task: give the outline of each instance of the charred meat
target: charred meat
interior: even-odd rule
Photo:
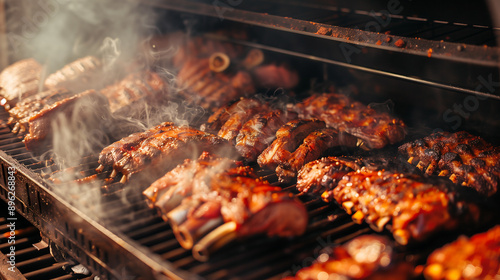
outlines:
[[[435,174],[442,176],[446,176],[455,183],[468,186],[487,196],[491,196],[497,193],[500,176],[500,149],[488,143],[481,138],[463,131],[454,133],[442,132],[434,133],[426,137],[405,144],[399,147],[399,151],[411,164],[415,164],[421,170],[430,175]]]
[[[460,237],[454,242],[434,251],[428,258],[424,273],[426,279],[433,280],[458,279],[458,280],[477,279],[497,279],[500,275],[500,227],[498,225],[484,233],[477,234],[469,238],[464,236]]]
[[[50,89],[63,88],[70,90],[74,92],[79,92],[91,88],[100,88],[103,81],[101,81],[102,77],[102,65],[100,60],[92,56],[86,56],[88,57],[81,58],[66,65],[62,68],[54,73],[48,76],[45,82],[45,87]]]
[[[392,117],[387,113],[383,112],[379,112],[359,102],[355,101],[344,95],[332,93],[325,93],[311,96],[295,106],[303,118],[317,118],[325,121],[328,126],[344,131],[363,140],[367,147],[372,148],[381,148],[389,144],[393,144],[403,140],[406,133],[406,126],[401,120]]]
[[[24,98],[26,98],[39,92],[39,90],[43,89],[41,84],[42,66],[35,59],[24,59],[13,64],[4,69],[0,74],[0,94],[2,98],[0,102],[0,105],[5,106],[7,110],[16,105],[16,103]]]
[[[362,169],[360,171],[347,173],[338,183],[337,187],[332,190],[333,198],[352,216],[353,220],[360,223],[364,220],[376,231],[381,231],[387,224],[391,224],[390,229],[394,237],[398,243],[405,245],[413,241],[422,241],[441,231],[454,230],[462,226],[478,225],[480,216],[479,204],[474,199],[474,194],[470,192],[461,192],[464,190],[447,180],[440,178],[428,178],[385,171],[373,171]]]
[[[288,160],[291,154],[302,142],[310,133],[316,130],[324,128],[326,126],[324,122],[316,119],[310,119],[306,120],[300,119],[288,122],[285,126],[281,127],[276,133],[276,138],[259,156],[257,160],[258,164],[262,167],[266,167],[274,170],[280,164]]]
[[[133,104],[141,100],[147,101],[158,102],[162,102],[162,94],[166,92],[167,87],[165,83],[158,74],[150,71],[142,71],[144,72],[133,73],[124,78],[123,80],[102,90],[101,93],[109,99],[111,113],[121,110],[119,109],[127,108]]]
[[[412,278],[413,266],[409,263],[405,261],[402,255],[397,253],[393,242],[384,237],[372,235],[364,235],[354,239],[343,245],[332,248],[324,248],[325,252],[318,257],[317,261],[310,266],[299,270],[294,277],[285,278],[285,280],[291,280],[295,279],[300,280],[337,279],[374,279],[403,280]]]
[[[65,98],[55,102],[49,102],[44,104],[43,108],[29,117],[29,132],[25,137],[23,141],[28,150],[38,150],[50,141],[52,138],[55,127],[74,127],[72,124],[78,123],[78,129],[95,129],[96,124],[102,123],[102,119],[109,118],[109,108],[106,98],[93,90],[89,90],[84,92]]]
[[[149,178],[157,178],[159,174],[164,174],[165,170],[170,170],[185,159],[200,155],[204,151],[231,153],[232,147],[223,139],[212,134],[200,131],[193,128],[181,126],[175,126],[170,123],[165,123],[151,129],[149,131],[133,134],[103,149],[99,157],[100,166],[98,172],[110,167],[114,170],[113,174],[119,173],[123,175],[122,180],[126,181],[130,175],[146,170]]]
[[[303,142],[290,156],[286,161],[281,163],[276,169],[278,177],[281,182],[289,182],[297,176],[298,170],[304,166],[304,164],[317,159],[321,157],[324,152],[332,148],[341,146],[346,147],[355,147],[357,143],[357,138],[351,135],[344,133],[342,133],[333,128],[325,128],[314,131],[305,138]]]
[[[236,149],[245,159],[251,162],[255,161],[260,154],[273,142],[276,137],[276,131],[288,122],[297,118],[297,114],[293,112],[277,109],[267,113],[260,112],[248,120],[242,127],[236,139]]]

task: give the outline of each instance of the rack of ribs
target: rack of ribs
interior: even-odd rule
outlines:
[[[289,194],[282,192],[281,188],[273,186],[257,177],[252,168],[244,166],[240,163],[205,152],[196,160],[186,160],[159,179],[142,193],[149,199],[150,206],[158,209],[164,219],[170,223],[180,243],[184,248],[193,249],[193,254],[197,259],[206,260],[209,253],[234,239],[259,234],[288,237],[302,234],[305,230],[308,218],[305,208],[300,202]]]
[[[64,88],[74,92],[79,92],[93,88],[97,89],[101,88],[104,81],[102,80],[103,76],[102,65],[101,61],[97,58],[93,56],[88,56],[76,60],[66,65],[62,68],[47,77],[44,84],[46,88],[51,89]]]
[[[154,104],[162,102],[162,95],[167,93],[167,85],[159,75],[150,71],[146,70],[130,74],[120,81],[101,90],[101,93],[108,98],[110,105],[110,110],[112,113],[125,109],[123,108],[131,109],[131,105],[139,101],[149,101]]]
[[[86,129],[90,130],[95,129],[95,125],[100,123],[104,119],[109,118],[109,108],[106,98],[93,90],[89,90],[75,95],[66,95],[67,91],[56,91],[56,96],[49,94],[43,101],[43,107],[37,112],[32,112],[28,119],[29,127],[29,131],[24,138],[23,142],[28,150],[40,150],[47,145],[52,138],[55,126],[66,127],[68,123],[71,125],[78,123],[77,129]],[[35,103],[40,102],[35,100]]]
[[[458,279],[497,279],[500,274],[500,226],[497,225],[486,232],[477,234],[469,238],[465,236],[461,236],[456,241],[436,250],[428,257],[426,266],[423,272],[426,279],[433,280]]]
[[[372,108],[343,95],[334,93],[325,93],[321,94],[316,94],[295,105],[295,107],[301,118],[317,118],[325,122],[328,126],[348,133],[361,139],[368,148],[375,149],[381,148],[389,144],[394,144],[403,140],[406,134],[406,126],[401,120],[391,117],[388,113],[382,112],[378,112]]]
[[[111,177],[115,177],[119,173],[123,175],[121,181],[126,182],[132,174],[143,172],[147,174],[146,177],[155,179],[174,167],[185,159],[199,156],[204,151],[208,151],[220,154],[233,155],[235,152],[233,147],[225,140],[215,135],[198,130],[190,127],[182,126],[176,126],[171,123],[163,123],[144,132],[135,133],[116,142],[103,149],[99,156],[99,161],[100,165],[97,169],[98,173],[106,169],[112,168]]]
[[[333,198],[340,205],[350,214],[355,222],[361,223],[364,219],[375,231],[382,231],[385,227],[389,229],[398,243],[405,245],[414,241],[420,242],[441,231],[455,230],[461,227],[470,226],[476,226],[482,222],[479,200],[477,194],[472,190],[462,188],[443,178],[426,178],[415,175],[408,175],[383,171],[374,171],[363,169],[349,173],[343,176],[331,193]]]
[[[30,59],[21,60],[5,68],[0,74],[0,95],[2,98],[0,101],[0,105],[4,106],[7,110],[14,106],[21,100],[37,93],[41,90],[43,90],[43,83],[40,81],[43,68],[36,60],[30,58]]]
[[[421,170],[430,175],[435,174],[442,176],[446,176],[455,183],[468,186],[487,196],[491,196],[497,193],[500,174],[500,149],[494,146],[477,136],[472,135],[464,131],[454,133],[444,132],[434,133],[426,137],[404,144],[399,147],[399,153],[408,159],[408,162],[415,165]]]
[[[294,277],[288,277],[283,280],[307,280],[330,279],[377,279],[400,280],[411,279],[413,275],[413,268],[412,264],[406,261],[402,255],[397,253],[394,243],[384,237],[372,235],[362,235],[350,241],[343,245],[331,248],[325,248],[324,251],[311,266],[300,269]]]

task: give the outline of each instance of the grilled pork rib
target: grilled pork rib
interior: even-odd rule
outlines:
[[[380,113],[371,108],[340,94],[330,93],[324,93],[311,96],[295,106],[301,117],[308,118],[317,118],[325,121],[328,126],[344,131],[363,140],[369,148],[381,148],[389,144],[393,144],[401,141],[404,139],[406,132],[405,124],[400,120],[392,117],[386,113]]]
[[[479,223],[480,213],[478,204],[473,201],[474,195],[446,180],[439,178],[424,178],[413,175],[407,175],[383,171],[370,171],[362,168],[360,171],[347,173],[338,183],[337,187],[332,190],[333,197],[349,214],[353,213],[353,220],[360,223],[364,220],[375,230],[380,231],[388,224],[392,224],[390,229],[398,243],[405,245],[413,241],[423,241],[439,231],[448,230],[454,230],[462,226],[469,226]]]
[[[289,182],[296,177],[298,170],[307,163],[317,159],[326,151],[331,148],[340,146],[349,147],[355,147],[357,143],[357,138],[344,133],[340,133],[336,129],[330,128],[325,128],[314,131],[306,137],[301,145],[292,153],[288,159],[280,164],[276,169],[277,174],[280,182]]]
[[[260,154],[272,143],[276,137],[276,131],[288,122],[297,118],[297,114],[290,111],[284,111],[277,109],[267,113],[260,113],[255,115],[242,126],[236,139],[236,149],[244,158],[251,162],[255,161]]]
[[[0,74],[0,94],[1,98],[0,105],[5,106],[7,110],[16,105],[22,98],[26,98],[39,92],[39,90],[43,90],[40,80],[42,73],[42,67],[35,59],[23,59],[5,68]]]
[[[245,71],[228,71],[217,73],[210,70],[208,59],[189,59],[180,70],[177,76],[177,86],[182,90],[178,93],[192,104],[198,105],[207,110],[212,111],[227,104],[231,101],[254,93],[255,91],[252,79],[249,73]]]
[[[29,117],[29,132],[25,137],[23,141],[28,150],[37,150],[44,146],[48,141],[52,140],[55,125],[62,127],[66,127],[68,122],[70,124],[77,122],[81,125],[77,129],[95,129],[95,125],[101,122],[102,119],[109,118],[109,110],[106,98],[93,90],[89,90],[78,94],[70,96],[55,102],[48,102],[44,104],[43,108]]]
[[[74,92],[78,92],[92,88],[100,88],[103,81],[99,80],[102,78],[102,65],[100,60],[92,56],[88,56],[76,60],[66,65],[62,68],[54,73],[48,76],[44,83],[46,88],[51,89],[64,88]]]
[[[316,119],[304,120],[300,119],[288,122],[285,126],[281,127],[276,133],[276,138],[269,147],[268,147],[258,156],[257,161],[261,167],[266,167],[270,169],[276,169],[277,166],[290,158],[291,153],[295,150],[310,133],[318,129],[321,129],[325,127],[325,122]]]
[[[344,280],[355,279],[367,279],[376,280],[380,279],[397,280],[411,279],[413,269],[412,265],[404,260],[403,256],[396,254],[393,242],[384,237],[372,235],[364,235],[354,239],[343,245],[332,248],[325,248],[332,253],[324,253],[320,255],[317,261],[310,266],[303,268],[296,273],[295,277],[288,277],[283,280],[299,280],[340,279]]]
[[[9,125],[13,126],[12,131],[14,133],[18,133],[22,134],[28,130],[29,126],[29,121],[30,117],[36,114],[41,110],[49,107],[53,104],[66,98],[69,98],[75,94],[65,89],[56,89],[54,90],[48,90],[32,96],[26,98],[16,104],[16,106],[9,110],[10,117],[8,121]]]
[[[122,80],[101,90],[101,93],[108,98],[111,112],[116,112],[123,108],[127,107],[140,100],[149,100],[153,102],[161,102],[161,95],[166,91],[167,87],[165,83],[158,74],[150,71],[144,71],[130,74]]]
[[[259,179],[251,168],[243,166],[239,163],[204,152],[198,160],[186,160],[152,184],[148,189],[143,192],[148,199],[151,207],[155,207],[162,213],[162,217],[171,224],[181,245],[186,248],[191,248],[195,242],[216,227],[221,226],[205,237],[197,248],[205,245],[209,247],[220,238],[227,238],[229,234],[241,237],[263,233],[270,235],[287,236],[295,236],[303,233],[307,224],[307,213],[303,205],[298,201],[285,193],[281,192],[281,188],[275,187]]]
[[[479,192],[487,196],[491,196],[497,193],[500,176],[500,149],[488,143],[481,138],[463,131],[454,133],[442,132],[434,133],[429,136],[405,144],[399,147],[399,153],[408,158],[410,163],[416,164],[418,168],[430,175],[439,173],[440,176],[448,176],[453,182],[471,187],[475,189]]]
[[[164,123],[147,131],[133,134],[104,148],[100,154],[98,162],[102,165],[97,169],[100,171],[107,167],[112,167],[115,172],[119,172],[123,175],[122,180],[127,180],[130,175],[146,170],[150,178],[155,178],[174,167],[185,159],[200,155],[204,151],[222,152],[230,154],[233,148],[223,139],[212,134],[207,133],[188,127],[183,127],[175,126],[171,123]]]
[[[462,236],[454,242],[434,251],[428,258],[424,273],[426,279],[433,280],[455,279],[459,280],[486,279],[496,279],[500,277],[500,226],[497,225],[486,232],[474,235],[470,238]]]

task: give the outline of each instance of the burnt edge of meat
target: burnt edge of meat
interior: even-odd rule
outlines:
[[[434,175],[445,176],[455,183],[473,188],[483,195],[491,197],[498,193],[498,186],[500,178],[500,148],[492,145],[478,136],[472,135],[464,131],[454,133],[444,132],[434,133],[426,137],[401,145],[398,150],[402,157],[423,172],[429,175]]]

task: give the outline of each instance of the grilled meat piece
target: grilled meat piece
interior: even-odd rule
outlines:
[[[299,82],[299,77],[297,72],[289,67],[282,65],[278,65],[274,63],[259,66],[252,70],[252,73],[255,79],[256,83],[259,87],[275,88],[279,88],[290,89],[295,87]]]
[[[325,157],[305,164],[298,172],[296,188],[303,193],[307,193],[320,195],[322,194],[323,199],[327,201],[331,201],[331,191],[336,187],[338,183],[344,176],[350,172],[358,170],[362,167],[362,162],[358,159],[346,157]]]
[[[281,163],[276,169],[277,174],[280,182],[289,182],[296,177],[299,169],[307,163],[317,159],[326,151],[334,147],[344,146],[345,147],[355,147],[358,139],[351,135],[337,131],[336,129],[330,128],[324,128],[319,130],[314,131],[306,137],[301,145],[292,153],[287,161]]]
[[[282,127],[276,132],[276,138],[269,147],[266,148],[259,156],[257,160],[258,164],[262,167],[266,167],[270,169],[275,169],[279,164],[288,160],[291,154],[311,132],[325,127],[325,122],[315,119],[305,120],[299,119],[297,120],[292,120]]]
[[[317,261],[310,266],[299,270],[294,277],[288,277],[283,280],[291,280],[295,279],[300,280],[337,279],[347,280],[350,279],[368,279],[375,280],[379,279],[398,280],[403,280],[412,278],[413,266],[404,260],[403,256],[395,252],[395,245],[391,241],[384,237],[372,235],[364,235],[354,239],[343,245],[332,248],[326,248],[330,253],[324,253],[319,256]]]
[[[247,160],[251,162],[255,161],[257,158],[264,150],[276,137],[276,131],[288,122],[297,118],[297,114],[290,111],[284,111],[277,109],[267,113],[260,113],[255,115],[242,126],[236,139],[236,150]]]
[[[38,150],[50,141],[56,128],[64,127],[68,124],[78,123],[80,125],[75,129],[86,129],[91,130],[104,119],[109,117],[109,108],[106,98],[93,90],[89,90],[84,92],[68,97],[53,103],[46,103],[42,109],[29,117],[29,132],[25,137],[23,141],[28,150]]]
[[[270,108],[265,104],[260,104],[253,107],[248,107],[243,110],[239,108],[232,113],[227,120],[222,126],[218,133],[218,136],[225,139],[234,144],[239,133],[243,125],[252,117],[259,112],[267,112]]]
[[[180,70],[177,77],[177,86],[182,90],[178,93],[190,103],[200,106],[209,111],[213,111],[227,104],[231,101],[241,97],[248,96],[255,93],[253,81],[249,73],[245,71],[228,71],[217,73],[210,70],[208,59],[189,59]]]
[[[102,76],[102,65],[100,60],[92,56],[88,56],[76,60],[66,65],[62,68],[54,73],[48,76],[44,83],[46,88],[50,89],[63,88],[70,90],[74,92],[79,92],[91,88],[100,89],[103,81],[101,80]]]
[[[16,106],[9,110],[10,117],[8,121],[9,125],[13,126],[12,131],[14,133],[20,133],[22,134],[28,130],[29,126],[29,121],[30,117],[36,114],[41,110],[49,107],[53,104],[62,100],[70,97],[75,94],[65,89],[55,89],[53,90],[48,90],[32,96],[26,98],[16,104]]]
[[[103,149],[99,157],[99,163],[102,165],[97,169],[100,171],[107,167],[112,167],[115,172],[119,172],[123,175],[122,180],[126,181],[130,175],[147,170],[147,178],[152,179],[156,178],[168,170],[170,170],[185,159],[200,155],[204,151],[208,151],[231,154],[233,148],[225,140],[214,135],[197,130],[193,128],[175,126],[170,123],[165,123],[153,128],[149,131],[133,134]]]
[[[448,176],[453,182],[474,188],[479,192],[487,196],[491,196],[497,193],[500,176],[500,148],[493,146],[481,138],[463,131],[454,133],[442,132],[434,133],[426,137],[404,144],[399,147],[399,153],[408,158],[410,163],[416,164],[418,168],[430,175],[439,173],[440,176]]]
[[[4,106],[7,110],[16,105],[22,98],[26,98],[39,92],[39,90],[43,90],[40,80],[42,73],[42,66],[35,59],[23,59],[5,68],[0,74],[0,94],[1,98],[0,105]]]
[[[362,168],[360,171],[347,173],[338,183],[337,187],[333,191],[333,196],[337,203],[343,207],[350,214],[354,211],[353,220],[360,223],[364,220],[375,230],[381,231],[387,223],[391,223],[390,230],[398,243],[405,245],[413,241],[422,241],[442,230],[454,230],[462,226],[478,225],[480,216],[479,205],[473,200],[474,194],[470,192],[464,192],[461,188],[442,178],[427,178],[384,171],[370,171]]]
[[[388,113],[381,113],[359,102],[353,100],[344,95],[332,93],[325,93],[311,96],[295,106],[301,117],[308,118],[317,118],[325,121],[328,126],[344,131],[363,140],[367,147],[372,148],[381,148],[389,144],[393,144],[403,140],[406,133],[406,126],[402,121],[396,118],[392,118]]]
[[[101,93],[108,98],[110,105],[110,109],[112,113],[124,108],[129,109],[131,105],[141,100],[153,103],[162,102],[162,94],[166,92],[167,86],[158,74],[150,71],[139,72],[130,74],[122,80],[101,90]]]
[[[497,225],[486,232],[474,235],[470,238],[463,236],[460,237],[454,242],[434,251],[428,258],[424,273],[426,279],[433,280],[455,279],[459,280],[476,279],[498,279],[500,276],[500,226]]]
[[[222,107],[213,113],[208,119],[207,123],[201,125],[200,130],[215,134],[219,133],[219,132],[224,125],[233,115],[237,114],[241,114],[246,112],[255,108],[264,105],[256,99],[250,98],[241,98],[241,99],[230,105]]]

